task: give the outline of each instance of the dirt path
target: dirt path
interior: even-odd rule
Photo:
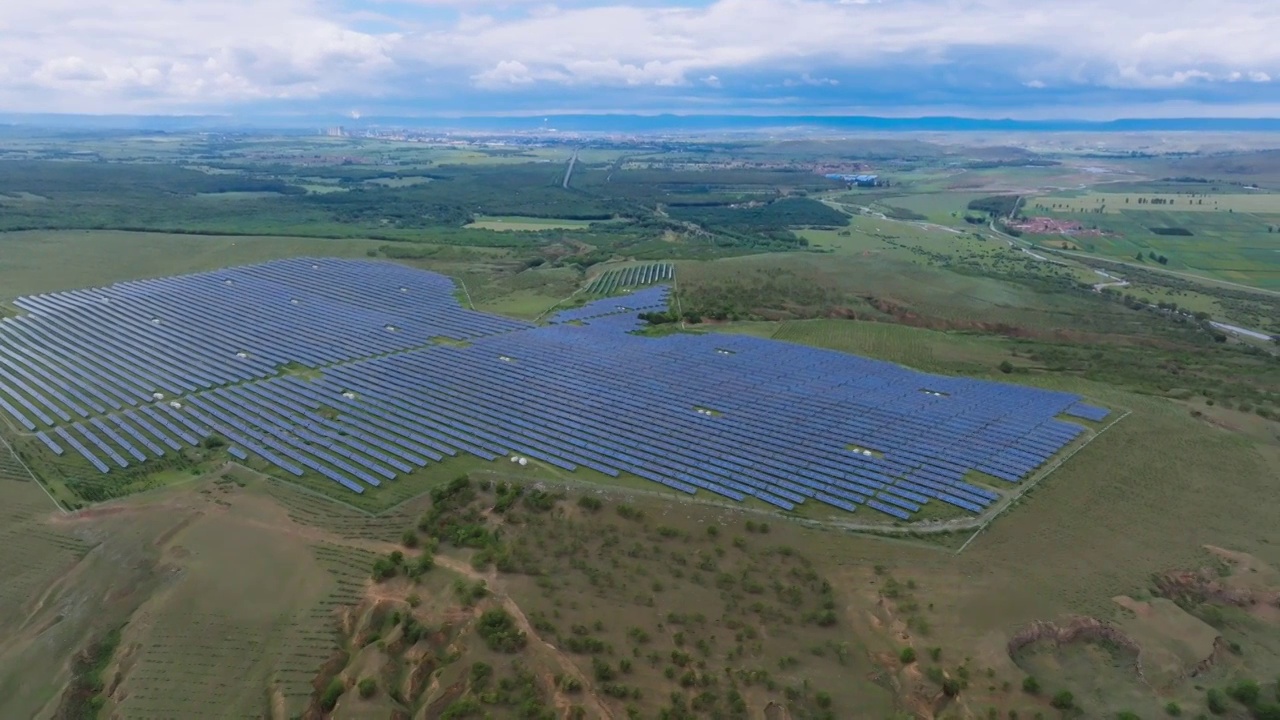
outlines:
[[[616,717],[609,707],[603,703],[595,693],[589,691],[593,683],[566,654],[542,638],[532,626],[524,612],[512,598],[500,589],[500,577],[495,573],[482,573],[474,569],[470,565],[455,558],[437,555],[435,559],[437,565],[473,580],[484,580],[489,587],[493,596],[514,619],[518,627],[528,637],[537,641],[545,652],[552,656],[564,672],[578,680],[584,689],[583,698],[587,706],[589,717],[612,718]]]

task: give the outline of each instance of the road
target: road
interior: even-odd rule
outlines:
[[[569,189],[571,177],[575,167],[578,157],[579,149],[575,149],[568,164],[562,185],[564,189]]]
[[[1272,340],[1272,336],[1264,333],[1232,325],[1214,321],[1210,321],[1210,325],[1227,332],[1245,336],[1255,339],[1266,341]]]
[[[1027,242],[1009,235],[998,229],[994,220],[990,224],[990,229],[1008,242],[1010,246],[1039,259],[1050,262],[1059,262],[1040,255],[1027,249],[1034,246]],[[1268,341],[1272,339],[1271,335],[1258,331],[1210,320],[1211,325],[1228,332],[1258,340]],[[1163,271],[1168,273],[1202,281],[1234,286],[1265,294],[1280,294],[1258,288],[1186,274],[1169,271]],[[1094,284],[1093,289],[1098,292],[1107,287],[1120,287],[1129,286],[1129,282],[1117,276],[1095,269],[1095,273],[1113,281]],[[1081,257],[1126,266],[1131,264],[1118,261],[1108,260],[1091,255],[1060,250],[1045,249],[1056,254]],[[1155,271],[1155,268],[1136,266],[1144,270]]]

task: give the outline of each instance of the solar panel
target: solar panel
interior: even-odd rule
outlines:
[[[277,261],[227,270],[18,299],[26,315],[0,320],[0,411],[26,429],[74,427],[89,445],[37,434],[51,453],[68,446],[110,470],[88,447],[126,468],[125,454],[141,464],[216,432],[228,438],[232,458],[257,456],[294,476],[313,472],[357,493],[461,452],[491,461],[514,452],[568,473],[581,466],[612,477],[625,472],[685,493],[712,492],[734,500],[753,498],[786,510],[813,500],[849,512],[862,503],[904,520],[934,499],[977,512],[999,496],[962,480],[973,469],[1017,483],[1085,431],[1061,415],[1092,419],[1110,414],[1068,393],[920,373],[900,366],[836,352],[743,336],[636,336],[642,311],[666,309],[671,288],[659,284],[558,312],[543,327],[459,307],[449,278],[388,263],[315,258]],[[610,282],[643,285],[671,280],[675,268],[665,262],[623,269]],[[280,370],[297,364],[316,370],[305,380]],[[468,341],[465,345],[433,343],[441,337]],[[69,424],[77,414],[93,428]]]

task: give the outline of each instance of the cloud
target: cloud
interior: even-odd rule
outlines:
[[[1272,78],[1280,76],[1280,45],[1272,39],[1280,20],[1280,4],[1247,0],[1218,0],[1210,15],[1200,3],[1169,3],[1164,0],[1079,0],[1033,4],[1018,0],[469,0],[46,0],[0,4],[0,107],[15,110],[65,110],[106,112],[220,110],[251,103],[333,102],[336,108],[383,103],[492,107],[569,102],[582,107],[603,102],[659,107],[669,103],[739,102],[744,106],[843,107],[870,101],[887,107],[953,104],[981,107],[995,93],[1013,104],[1056,98],[1237,103],[1265,100]]]

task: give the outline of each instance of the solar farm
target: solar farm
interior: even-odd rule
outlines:
[[[674,279],[674,266],[670,263],[651,263],[610,270],[602,274],[586,287],[586,294],[605,295],[632,287],[641,287],[670,281]]]
[[[974,480],[973,470],[1014,487],[1087,431],[1070,416],[1098,422],[1110,414],[1070,394],[972,379],[938,376],[848,354],[744,336],[685,334],[650,337],[630,334],[643,325],[637,314],[666,307],[668,287],[660,284],[565,311],[539,325],[464,309],[456,300],[451,279],[385,262],[307,258],[21,298],[14,303],[23,313],[0,321],[0,416],[53,456],[81,461],[86,473],[112,474],[197,446],[210,435],[225,437],[231,457],[268,463],[280,477],[320,476],[338,492],[366,493],[461,454],[496,462],[523,458],[570,472],[583,467],[610,477],[632,476],[690,495],[704,492],[738,501],[753,498],[785,511],[813,501],[848,513],[868,508],[906,522],[932,502],[979,515],[1001,495]]]

